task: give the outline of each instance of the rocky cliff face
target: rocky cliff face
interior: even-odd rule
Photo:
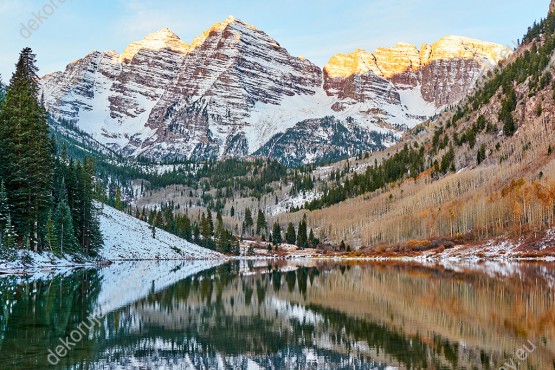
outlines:
[[[394,97],[410,91],[413,98],[420,98],[424,101],[415,102],[422,108],[429,104],[428,113],[459,101],[484,73],[490,68],[496,65],[510,54],[510,50],[500,45],[461,37],[448,36],[430,45],[424,43],[419,51],[416,46],[402,43],[387,49],[381,48],[371,53],[359,49],[349,54],[339,54],[333,57],[324,69],[324,88],[329,95],[345,100],[343,104],[334,106],[336,111],[341,111],[349,104],[357,104],[373,98],[373,90],[389,83],[394,87],[393,91],[381,92],[380,96]],[[419,107],[411,107],[409,96],[399,102],[409,104],[409,111],[417,112]]]
[[[147,36],[144,40],[130,44],[120,56],[116,51],[96,52],[68,65],[65,71],[44,76],[42,83],[47,107],[54,117],[73,122],[100,142],[127,156],[147,156],[155,158],[217,158],[223,156],[246,156],[254,153],[272,155],[280,150],[268,150],[270,143],[278,143],[281,148],[296,147],[303,143],[308,146],[294,162],[319,160],[317,152],[329,157],[334,153],[350,154],[359,150],[378,149],[385,144],[368,135],[375,133],[393,138],[462,97],[487,68],[500,60],[505,49],[501,46],[463,38],[445,38],[430,46],[425,45],[419,50],[414,46],[403,44],[369,53],[360,49],[348,55],[335,55],[323,70],[307,60],[292,56],[267,34],[246,23],[231,17],[207,30],[189,45],[167,29]],[[316,121],[321,123],[324,136],[350,138],[354,135],[369,138],[368,145],[353,139],[345,139],[345,143],[326,151],[316,147],[325,143],[320,140],[305,140]],[[321,118],[334,115],[343,125],[327,125]],[[278,133],[288,133],[279,140],[275,139]]]
[[[285,97],[313,97],[321,85],[321,71],[317,66],[304,59],[293,57],[274,40],[258,29],[233,18],[217,24],[194,41],[192,49],[186,56],[173,85],[167,89],[150,114],[147,125],[158,132],[154,143],[172,143],[174,151],[184,155],[194,152],[199,156],[249,155],[249,145],[255,145],[247,140],[247,134],[259,123],[253,120],[253,115],[257,113],[257,107],[280,107]],[[156,156],[163,155],[155,149],[150,153]]]

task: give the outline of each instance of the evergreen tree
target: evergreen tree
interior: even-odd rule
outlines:
[[[486,147],[483,143],[477,153],[477,164],[480,165],[486,158]]]
[[[203,212],[201,217],[200,224],[200,233],[202,237],[202,245],[206,247],[210,246],[211,233],[210,220],[206,216],[204,212]]]
[[[57,251],[61,254],[68,253],[73,253],[77,251],[78,242],[75,236],[75,231],[70,207],[67,202],[67,195],[64,187],[59,201],[56,210],[54,218],[54,222],[56,226],[57,241],[58,245]]]
[[[243,233],[246,233],[250,231],[254,224],[252,217],[252,214],[250,208],[246,208],[245,213],[245,215],[243,225]]]
[[[164,224],[164,221],[163,216],[161,211],[158,211],[155,216],[154,219],[154,225],[158,228],[163,228]]]
[[[17,237],[15,229],[12,223],[11,215],[8,215],[8,216],[4,230],[3,235],[3,246],[8,249],[11,249],[15,247],[16,243],[16,237]]]
[[[288,245],[289,244],[293,245],[296,243],[297,235],[296,237],[296,232],[293,224],[290,222],[288,225],[288,227],[286,232],[285,239]]]
[[[55,251],[58,250],[59,246],[58,240],[57,229],[52,216],[52,212],[49,212],[49,214],[47,222],[47,229],[46,240],[49,246],[51,251]]]
[[[210,210],[211,209],[208,209],[206,218],[209,228],[210,232],[210,236],[214,236],[214,226],[212,214]]]
[[[0,178],[4,179],[12,214],[12,221],[18,235],[32,244],[34,250],[38,249],[39,244],[44,240],[47,219],[51,204],[51,192],[53,167],[51,153],[51,142],[48,134],[47,117],[46,111],[43,105],[39,100],[39,86],[35,56],[30,48],[24,48],[21,53],[5,96],[5,100],[0,117],[0,150],[4,158],[0,162]]]
[[[90,254],[102,246],[103,242],[98,218],[99,210],[94,202],[95,193],[94,188],[94,183],[95,165],[91,156],[83,161],[83,165],[80,169],[79,178],[80,188],[78,193],[81,200],[81,215],[77,235],[84,253]]]
[[[200,231],[198,223],[194,223],[193,230],[193,240],[197,243],[201,242],[200,241]]]
[[[190,218],[186,215],[183,218],[183,236],[186,240],[191,241],[192,241],[192,230]]]
[[[319,239],[316,238],[314,234],[312,229],[311,228],[308,239],[309,245],[310,246],[313,248],[317,247],[320,243]]]
[[[306,248],[308,240],[307,233],[307,231],[306,214],[301,221],[300,220],[298,231],[296,243],[297,247],[302,249]]]
[[[121,211],[122,210],[121,193],[121,188],[119,185],[116,190],[115,201],[115,207],[116,209]]]
[[[226,250],[227,238],[227,232],[224,228],[223,219],[221,214],[222,213],[218,211],[216,219],[216,226],[215,230],[216,246],[218,251],[224,253],[226,253],[225,248]]]
[[[276,244],[276,246],[281,244],[283,240],[282,239],[282,235],[281,227],[279,223],[275,222],[272,229],[272,241],[275,246]]]
[[[512,113],[516,109],[517,103],[517,99],[516,94],[512,86],[510,85],[503,88],[506,98],[502,103],[502,107],[498,117],[503,124],[503,131],[506,136],[512,136],[516,131],[516,125]]]
[[[265,216],[263,212],[259,208],[257,216],[256,233],[257,235],[261,235],[261,232],[265,230],[267,226],[267,224]]]

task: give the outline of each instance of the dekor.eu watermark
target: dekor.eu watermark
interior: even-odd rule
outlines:
[[[70,0],[51,0],[45,3],[40,9],[31,13],[31,17],[26,21],[21,23],[20,35],[25,39],[29,39],[33,34],[36,31],[57,12],[61,5],[62,5]]]
[[[95,329],[103,328],[103,324],[106,314],[100,313],[96,315],[92,314],[85,319],[64,338],[58,338],[58,343],[56,347],[48,349],[47,359],[50,364],[55,366],[85,339],[93,337]],[[100,305],[108,304],[121,301],[121,297],[128,291],[136,291],[144,282],[140,273],[136,273],[128,277],[126,281],[114,288],[105,295]]]
[[[536,347],[532,341],[528,340],[523,346],[517,349],[514,353],[514,357],[509,358],[503,365],[499,367],[499,370],[514,370],[519,369],[520,364],[523,364],[534,351],[535,353]]]
[[[63,358],[84,339],[89,337],[93,332],[96,327],[102,327],[102,316],[93,317],[91,316],[79,324],[76,329],[70,332],[66,338],[59,338],[59,344],[53,349],[49,349],[47,357],[48,361],[51,365],[57,365],[60,361]]]

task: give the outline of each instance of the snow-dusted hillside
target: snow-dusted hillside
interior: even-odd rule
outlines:
[[[226,156],[268,155],[284,161],[315,162],[335,152],[347,153],[381,149],[379,144],[367,147],[355,140],[340,147],[322,151],[320,142],[315,142],[296,158],[281,158],[278,150],[271,150],[279,133],[290,133],[278,143],[285,150],[303,142],[306,136],[299,132],[299,123],[335,115],[355,137],[361,132],[386,134],[394,137],[461,99],[484,73],[510,54],[510,50],[500,45],[459,37],[446,37],[431,45],[424,44],[420,51],[413,45],[401,44],[389,49],[379,49],[371,53],[362,50],[334,56],[323,70],[306,59],[290,55],[286,49],[264,32],[240,20],[231,17],[206,31],[189,45],[168,29],[164,29],[128,46],[121,56],[116,51],[94,52],[68,65],[65,71],[44,76],[41,82],[47,108],[54,117],[68,120],[106,146],[126,156],[146,156],[157,159],[186,158],[205,159]],[[337,136],[333,125],[324,135],[326,140]]]
[[[223,255],[191,243],[159,229],[156,229],[156,237],[152,238],[152,230],[150,225],[111,207],[98,205],[103,208],[100,217],[100,225],[104,240],[104,246],[99,253],[102,258],[113,261],[118,260],[191,259],[189,260],[225,259]]]

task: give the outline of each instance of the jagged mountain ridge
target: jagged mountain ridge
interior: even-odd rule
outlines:
[[[447,36],[430,45],[424,43],[419,51],[416,46],[400,42],[392,48],[380,48],[372,53],[359,49],[349,54],[336,54],[324,68],[325,90],[342,98],[350,98],[354,103],[363,102],[366,96],[358,81],[363,78],[377,78],[390,81],[398,91],[413,90],[419,91],[424,102],[429,104],[428,108],[432,113],[434,109],[440,108],[458,101],[464,97],[469,88],[483,75],[483,71],[497,65],[499,61],[509,56],[511,52],[505,46],[457,36]],[[343,107],[337,106],[335,110],[341,111]],[[417,111],[417,106],[411,108]],[[396,96],[389,97],[395,100]]]
[[[348,126],[360,130],[398,138],[402,132],[459,100],[485,71],[509,53],[503,46],[452,36],[422,50],[420,59],[414,59],[415,48],[404,43],[390,49],[380,49],[372,54],[358,50],[354,54],[334,56],[323,70],[304,58],[292,56],[267,34],[244,22],[231,17],[216,24],[188,44],[168,29],[149,35],[142,41],[131,43],[121,55],[114,51],[94,52],[68,65],[65,71],[47,75],[41,80],[47,107],[54,117],[72,122],[110,148],[126,156],[145,156],[157,159],[180,158],[216,158],[224,156],[241,157],[263,152],[274,157],[274,151],[262,149],[277,134],[296,129],[301,122],[333,115],[342,120],[350,118]],[[352,141],[343,145],[339,152],[350,153],[360,149],[361,145],[353,148]],[[290,135],[300,141],[284,144],[296,146],[304,142],[302,135]],[[393,140],[366,149],[377,149],[392,144]],[[300,158],[302,163],[319,159],[312,158]],[[306,148],[306,153],[317,152],[317,148]]]

